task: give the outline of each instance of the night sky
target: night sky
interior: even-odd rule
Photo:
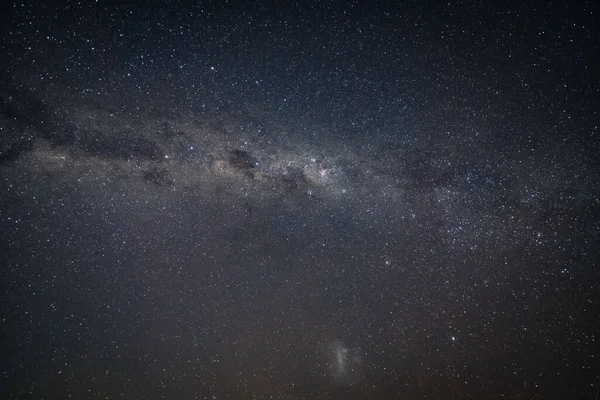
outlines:
[[[0,399],[597,399],[600,392],[600,83],[599,7],[592,1],[396,2],[105,1],[69,3],[2,2],[0,25]]]

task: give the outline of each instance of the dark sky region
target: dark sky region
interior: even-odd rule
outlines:
[[[600,117],[598,5],[591,1],[389,1],[98,1],[92,2],[2,2],[0,16],[0,399],[598,399],[600,388],[599,315]]]

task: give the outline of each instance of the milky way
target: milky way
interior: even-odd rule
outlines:
[[[552,3],[541,11],[521,6],[385,5],[333,4],[321,7],[216,4],[197,6],[115,4],[77,5],[61,10],[16,3],[8,7],[3,31],[0,89],[0,265],[2,269],[2,357],[0,387],[1,398],[142,398],[150,395],[177,398],[590,398],[598,391],[597,323],[599,290],[597,266],[599,194],[597,92],[597,63],[592,62],[594,7],[583,11]]]

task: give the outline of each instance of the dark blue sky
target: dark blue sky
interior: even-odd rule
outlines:
[[[376,398],[596,398],[600,379],[597,346],[599,283],[597,266],[599,177],[598,154],[598,8],[591,3],[431,2],[262,2],[97,2],[63,5],[12,2],[2,6],[0,52],[0,260],[2,291],[0,394],[2,398]]]

